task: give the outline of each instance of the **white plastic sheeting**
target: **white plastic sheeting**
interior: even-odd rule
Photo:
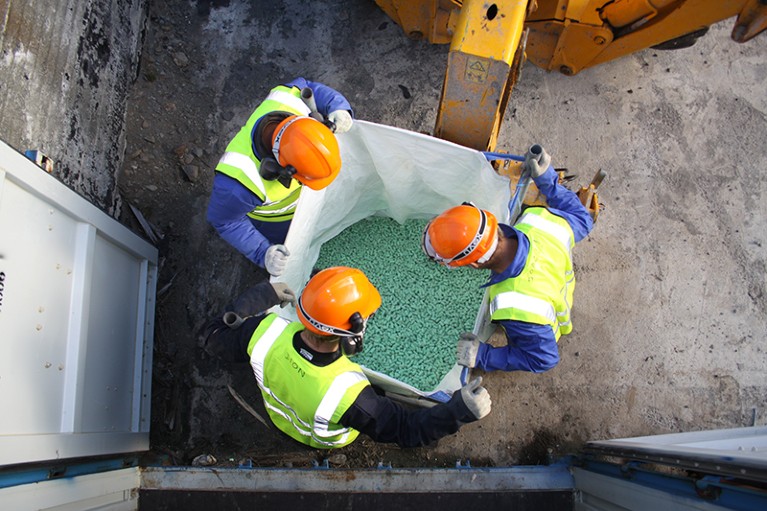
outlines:
[[[338,178],[326,189],[319,191],[304,189],[286,242],[291,254],[285,273],[276,280],[286,282],[298,292],[303,288],[319,255],[321,246],[348,227],[365,218],[376,215],[389,217],[401,223],[411,219],[432,218],[448,208],[467,200],[492,212],[501,220],[507,217],[510,192],[508,179],[497,174],[481,152],[428,136],[404,130],[357,120],[349,132],[339,135],[343,165]],[[365,367],[370,380],[389,391],[405,395],[424,396],[444,401],[466,379],[461,367],[455,366],[432,391],[425,392]],[[484,307],[478,313],[476,332],[482,329]],[[274,309],[279,313],[296,319],[293,309]],[[429,275],[424,275],[424,285],[429,285]],[[396,268],[396,260],[391,263]]]

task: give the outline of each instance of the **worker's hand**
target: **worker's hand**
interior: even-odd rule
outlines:
[[[476,419],[481,419],[490,413],[492,404],[490,396],[487,390],[481,386],[482,381],[482,377],[478,377],[473,380],[461,388],[460,394],[464,403]]]
[[[288,305],[294,305],[296,302],[296,296],[294,291],[288,287],[287,283],[277,282],[271,283],[281,307],[284,308]]]
[[[287,259],[290,254],[286,246],[281,244],[277,244],[269,247],[266,252],[264,261],[265,269],[273,276],[278,276],[282,274],[287,264]]]
[[[544,174],[551,164],[551,157],[540,144],[534,144],[529,149],[525,157],[524,168],[529,171],[532,178],[537,178]]]
[[[329,113],[327,119],[335,124],[335,133],[342,133],[346,132],[350,130],[353,122],[350,113],[346,110],[336,110]]]
[[[460,336],[457,348],[457,352],[456,359],[458,364],[470,368],[476,367],[476,361],[479,349],[480,340],[477,336],[469,332],[463,332]]]

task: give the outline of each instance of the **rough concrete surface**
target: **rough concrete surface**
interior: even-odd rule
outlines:
[[[70,0],[1,0],[0,8],[0,135],[6,143],[22,152],[28,149],[39,150],[53,160],[55,176],[112,215],[119,214],[121,204],[115,177],[123,163],[126,97],[135,78],[145,25],[146,0],[96,0],[85,2]]]
[[[362,439],[329,455],[338,466],[368,467],[390,462],[395,466],[449,466],[467,458],[474,467],[542,463],[550,456],[575,452],[583,441],[763,424],[767,421],[767,361],[764,338],[767,328],[766,261],[767,246],[767,98],[764,87],[767,76],[765,35],[741,46],[728,38],[733,19],[717,25],[693,47],[666,53],[649,49],[569,78],[526,65],[504,118],[498,149],[520,154],[532,143],[542,143],[553,156],[555,164],[579,175],[579,184],[586,184],[599,168],[609,173],[599,193],[605,207],[592,234],[576,246],[575,332],[560,341],[561,364],[546,374],[492,373],[483,375],[494,404],[491,415],[430,447],[408,451]],[[307,466],[329,454],[303,448],[250,416],[228,394],[229,383],[263,415],[258,391],[248,366],[229,367],[201,355],[194,331],[231,298],[265,275],[219,238],[204,218],[215,165],[229,140],[272,86],[299,75],[326,83],[347,95],[358,118],[429,134],[434,126],[448,48],[410,40],[371,0],[344,1],[170,0],[151,3],[139,78],[132,89],[128,111],[126,163],[119,181],[124,200],[137,206],[163,234],[160,291],[157,315],[152,442],[156,452],[168,454],[172,463],[188,463],[198,454],[211,453],[223,464],[249,457],[260,466]]]

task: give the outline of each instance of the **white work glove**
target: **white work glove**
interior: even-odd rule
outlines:
[[[346,110],[336,110],[329,113],[327,119],[335,124],[335,134],[344,133],[350,130],[353,122],[350,113]]]
[[[525,161],[523,165],[530,173],[532,178],[537,178],[544,174],[551,164],[551,157],[540,144],[533,144],[530,148],[525,156]]]
[[[284,308],[288,305],[294,305],[296,302],[296,296],[294,291],[288,287],[287,283],[277,282],[271,283],[271,284],[277,296],[281,308]]]
[[[287,259],[290,254],[286,246],[281,244],[277,244],[269,247],[266,252],[265,255],[264,265],[269,274],[273,276],[278,276],[282,274],[287,264]]]
[[[478,377],[473,380],[461,388],[460,394],[464,403],[476,419],[481,419],[490,413],[492,404],[490,396],[487,390],[483,387],[481,387],[482,377]]]
[[[475,367],[479,348],[480,341],[478,337],[472,333],[468,332],[464,332],[460,336],[457,348],[456,360],[458,364],[470,368]]]

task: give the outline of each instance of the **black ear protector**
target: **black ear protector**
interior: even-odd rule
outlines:
[[[355,312],[350,318],[351,327],[349,331],[359,335],[341,338],[341,345],[343,352],[346,356],[352,356],[362,352],[363,350],[363,338],[365,327],[365,321],[359,312]]]
[[[271,157],[266,157],[260,161],[259,174],[264,179],[270,181],[276,180],[286,188],[290,188],[290,183],[296,171],[295,167],[289,165],[285,167],[281,166],[275,158]]]

